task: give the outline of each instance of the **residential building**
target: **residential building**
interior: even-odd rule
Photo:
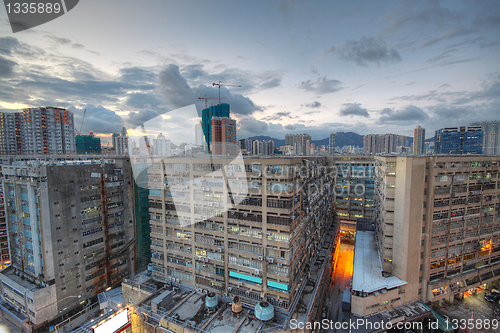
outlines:
[[[465,293],[480,287],[489,288],[500,281],[500,218],[499,207],[500,165],[496,157],[477,155],[463,156],[454,155],[450,156],[405,157],[376,157],[375,231],[357,235],[354,264],[352,307],[353,313],[364,316],[414,301],[441,303],[463,298]],[[380,258],[373,256],[373,252],[380,253]],[[369,271],[362,267],[372,267]]]
[[[52,107],[39,108],[26,108],[22,112],[6,113],[0,113],[0,153],[4,155],[25,154],[25,155],[54,154],[58,155],[75,153],[75,141],[74,118],[73,113],[65,109]]]
[[[117,133],[114,133],[113,138],[113,144],[115,152],[118,155],[123,155],[121,156],[129,155],[128,139],[129,138],[125,136],[121,136]],[[146,150],[149,155],[149,143]],[[139,147],[144,149],[146,148],[142,147],[147,145],[143,144]]]
[[[23,114],[20,112],[2,112],[0,115],[0,155],[19,155],[23,154],[23,147],[21,135],[22,131]]]
[[[171,154],[171,141],[165,137],[162,133],[159,133],[156,139],[153,139],[153,149],[152,154],[158,156],[170,156]]]
[[[311,136],[307,134],[288,134],[286,135],[285,136],[285,145],[289,145],[293,147],[294,147],[294,154],[302,156],[309,155],[309,150],[311,143]]]
[[[483,153],[487,155],[500,155],[500,121],[486,121],[482,122],[475,122],[471,123],[471,126],[481,126],[483,133]]]
[[[211,141],[212,147],[212,154],[217,155],[237,155],[239,151],[238,147],[236,143],[236,120],[226,117],[212,117],[211,135],[212,137]]]
[[[329,143],[328,150],[329,154],[334,154],[335,150],[335,134],[332,132],[329,137]]]
[[[364,149],[364,154],[378,154],[385,153],[387,154],[392,153],[396,153],[398,149],[397,147],[410,147],[411,143],[410,144],[411,138],[402,135],[392,134],[368,134],[363,137]]]
[[[155,161],[148,170],[151,224],[152,256],[150,270],[155,281],[170,281],[200,292],[204,290],[229,297],[237,296],[246,304],[252,306],[264,300],[272,304],[277,311],[288,314],[295,308],[308,275],[322,246],[331,247],[333,242],[325,244],[325,235],[335,228],[333,210],[331,205],[334,197],[333,184],[326,158],[246,158],[239,161],[224,157],[201,158],[179,158]],[[317,285],[324,286],[326,282],[321,278]],[[333,260],[325,258],[324,263],[330,265]]]
[[[0,291],[2,302],[1,310],[5,316],[9,316],[12,322],[28,332],[46,330],[62,316],[69,316],[85,307],[90,300],[95,300],[98,293],[109,287],[119,285],[124,277],[135,272],[137,252],[136,245],[133,200],[133,181],[131,167],[128,158],[117,157],[82,160],[80,155],[72,160],[48,159],[17,160],[3,161],[2,172],[4,176],[3,187],[6,205],[5,209],[11,258],[11,265],[0,273]]]
[[[461,127],[452,127],[440,129],[435,132],[435,154],[483,154],[483,132],[481,126],[471,126],[467,127],[463,126]]]
[[[425,129],[420,126],[417,126],[414,131],[413,150],[413,154],[416,155],[421,155],[425,153],[425,144],[424,146],[425,140]]]

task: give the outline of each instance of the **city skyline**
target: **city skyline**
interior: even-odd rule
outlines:
[[[219,91],[211,84],[218,81],[243,87],[221,87],[221,95],[231,106],[232,113],[238,122],[238,139],[256,135],[264,135],[281,138],[288,134],[309,133],[314,140],[325,138],[332,132],[379,133],[394,133],[411,136],[416,125],[422,126],[429,134],[440,128],[451,126],[467,126],[474,121],[498,120],[498,88],[500,84],[498,63],[500,22],[496,2],[429,2],[414,4],[401,2],[373,3],[319,3],[312,5],[296,2],[245,4],[148,4],[149,8],[130,2],[108,2],[99,5],[100,11],[96,13],[92,1],[80,4],[65,16],[36,28],[12,35],[5,11],[0,11],[0,112],[44,105],[52,105],[67,108],[75,113],[75,124],[81,124],[83,110],[87,109],[83,132],[94,131],[98,136],[119,131],[122,126],[132,128],[165,112],[196,104],[199,112],[203,106],[202,96],[217,97]],[[206,19],[220,15],[225,18],[224,29],[219,29],[216,24],[206,29]],[[92,17],[101,24],[89,25],[88,17]]]

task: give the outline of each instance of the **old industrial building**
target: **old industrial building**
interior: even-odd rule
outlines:
[[[375,157],[376,169],[375,221],[376,231],[365,231],[357,236],[354,262],[352,306],[353,313],[363,316],[375,313],[413,301],[430,302],[441,302],[463,297],[464,293],[480,286],[488,287],[500,280],[500,227],[499,178],[500,166],[496,157],[478,155],[466,156],[449,156],[407,157]],[[373,254],[374,250],[380,252],[380,260]],[[365,268],[370,264],[371,270]]]
[[[330,176],[326,158],[249,158],[232,160],[227,158],[179,158],[154,161],[148,171],[149,177],[152,250],[151,272],[157,281],[168,281],[188,286],[200,292],[213,292],[226,297],[239,296],[244,304],[252,306],[264,300],[272,304],[278,312],[289,314],[295,308],[328,230],[335,228],[332,204],[333,200],[333,180]]]
[[[129,160],[123,157],[82,160],[78,158],[65,160],[41,159],[36,160],[25,157],[21,159],[5,158],[2,165],[4,198],[11,259],[11,265],[0,273],[1,313],[26,331],[36,331],[48,326],[62,316],[68,316],[82,308],[100,292],[109,287],[119,285],[124,277],[136,271],[136,244],[133,199],[133,180]]]

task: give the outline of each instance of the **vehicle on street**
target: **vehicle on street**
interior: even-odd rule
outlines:
[[[493,290],[490,292],[485,294],[484,298],[489,302],[491,302],[498,303],[500,300],[500,294],[497,290]]]

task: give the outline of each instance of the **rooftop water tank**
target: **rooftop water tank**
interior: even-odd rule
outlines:
[[[263,301],[255,305],[255,317],[260,320],[263,321],[269,321],[273,319],[274,315],[274,309],[273,305],[272,305],[266,301]]]
[[[233,299],[232,308],[232,312],[236,314],[241,312],[242,310],[242,303],[238,296],[235,296]]]
[[[215,308],[218,304],[218,299],[216,294],[212,292],[209,292],[206,297],[205,302],[206,307],[209,308]]]

